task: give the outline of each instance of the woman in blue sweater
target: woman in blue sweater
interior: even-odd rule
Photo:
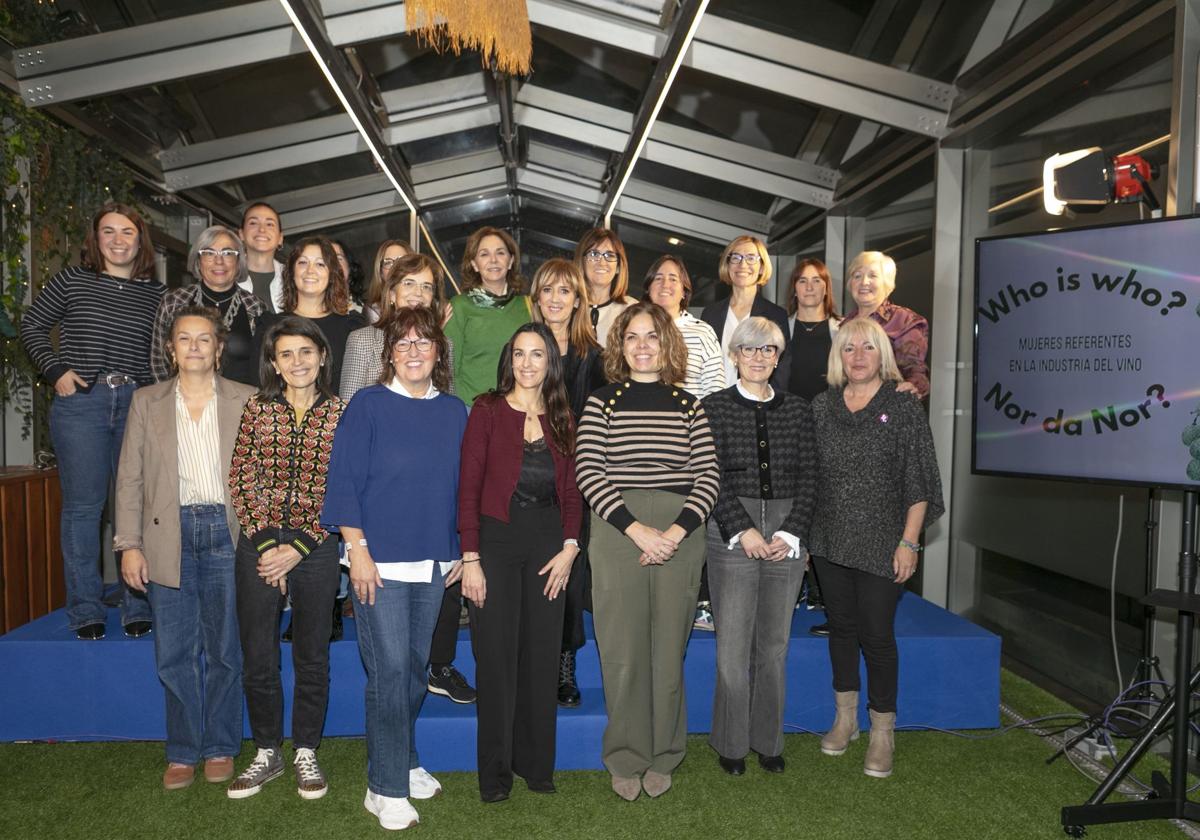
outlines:
[[[366,693],[366,733],[368,752],[368,789],[364,804],[385,829],[404,829],[420,821],[408,798],[429,799],[440,792],[441,785],[419,765],[414,740],[415,722],[427,688],[425,667],[444,586],[462,573],[456,522],[460,448],[468,414],[461,400],[444,392],[448,384],[447,343],[434,314],[425,308],[400,310],[385,325],[381,383],[358,391],[336,432],[321,522],[331,530],[340,531],[348,549],[359,646],[368,677]]]

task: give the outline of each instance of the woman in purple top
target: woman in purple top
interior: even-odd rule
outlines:
[[[928,341],[929,326],[926,319],[910,309],[893,303],[888,299],[895,288],[896,264],[892,258],[879,251],[863,251],[852,260],[847,271],[847,283],[857,307],[845,318],[870,317],[882,327],[890,340],[899,370],[904,380],[896,390],[912,392],[923,400],[929,394]]]

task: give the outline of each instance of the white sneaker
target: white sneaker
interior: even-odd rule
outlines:
[[[401,830],[409,828],[419,823],[419,815],[406,798],[389,797],[376,794],[368,789],[364,801],[364,806],[369,812],[378,817],[381,827],[388,830]]]
[[[442,785],[427,771],[421,767],[410,769],[409,778],[410,798],[418,800],[428,800],[442,793]]]

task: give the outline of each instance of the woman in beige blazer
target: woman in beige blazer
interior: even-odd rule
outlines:
[[[187,787],[194,779],[196,765],[203,759],[207,782],[224,782],[233,775],[233,758],[240,749],[242,726],[241,654],[235,608],[234,549],[238,527],[226,483],[243,406],[255,389],[217,376],[226,330],[216,309],[189,305],[175,312],[168,334],[166,353],[175,374],[170,379],[134,392],[118,467],[114,548],[123,552],[120,571],[129,588],[147,593],[153,610],[157,671],[166,691],[166,769],[162,783],[169,790]]]

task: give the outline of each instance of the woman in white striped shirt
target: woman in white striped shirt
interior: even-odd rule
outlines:
[[[657,259],[647,271],[643,299],[662,307],[673,320],[684,340],[687,350],[687,367],[685,377],[678,384],[699,399],[726,387],[724,362],[719,340],[711,327],[688,312],[687,307],[692,295],[692,284],[683,260],[668,254]]]
[[[192,305],[177,310],[168,332],[166,355],[176,375],[134,392],[117,474],[114,550],[122,551],[121,572],[128,587],[148,595],[154,614],[157,670],[166,691],[166,770],[162,781],[167,790],[187,787],[194,780],[196,766],[202,759],[207,782],[226,782],[233,774],[233,758],[241,747],[242,723],[241,654],[235,608],[234,545],[239,528],[226,484],[241,413],[254,388],[216,375],[227,329],[216,309]]]

